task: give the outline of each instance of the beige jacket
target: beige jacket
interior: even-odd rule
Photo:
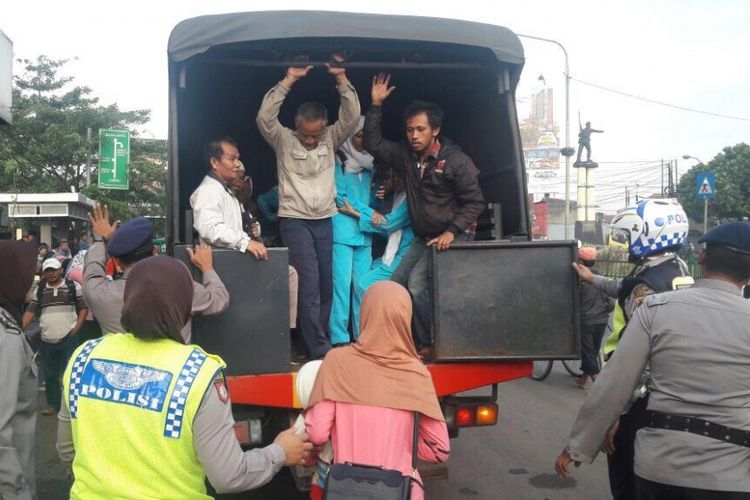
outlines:
[[[297,139],[295,132],[281,125],[278,119],[279,109],[290,90],[278,83],[265,96],[257,116],[259,130],[276,154],[279,184],[279,217],[316,220],[331,217],[337,213],[335,202],[336,191],[334,174],[335,152],[355,130],[360,114],[360,104],[355,90],[351,84],[337,87],[341,100],[338,121],[326,129],[326,134],[316,150],[307,151]]]

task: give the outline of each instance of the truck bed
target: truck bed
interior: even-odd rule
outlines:
[[[431,374],[438,398],[485,386],[529,376],[532,370],[532,361],[504,361],[488,363],[450,363],[428,364],[427,367]],[[230,376],[227,380],[232,402],[236,404],[269,407],[302,409],[295,390],[296,370],[285,373],[277,373],[254,375]]]

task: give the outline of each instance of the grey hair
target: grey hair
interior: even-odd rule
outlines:
[[[310,122],[322,120],[326,126],[327,124],[327,109],[322,103],[313,101],[304,103],[298,107],[295,117],[295,124],[299,124],[301,122]]]

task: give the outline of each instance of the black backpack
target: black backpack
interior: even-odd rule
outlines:
[[[68,279],[65,279],[65,283],[68,288],[69,299],[71,296],[73,299],[73,303],[75,304],[77,296],[76,290],[74,282]],[[40,283],[37,287],[36,294],[36,299],[39,305],[40,311],[42,307],[42,299],[43,291],[47,286],[46,282],[43,284]]]

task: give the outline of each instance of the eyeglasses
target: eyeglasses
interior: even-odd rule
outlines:
[[[312,134],[306,133],[298,129],[297,131],[297,135],[299,139],[312,139],[317,140],[321,139],[325,136],[326,132],[325,130],[322,131],[315,134]]]

